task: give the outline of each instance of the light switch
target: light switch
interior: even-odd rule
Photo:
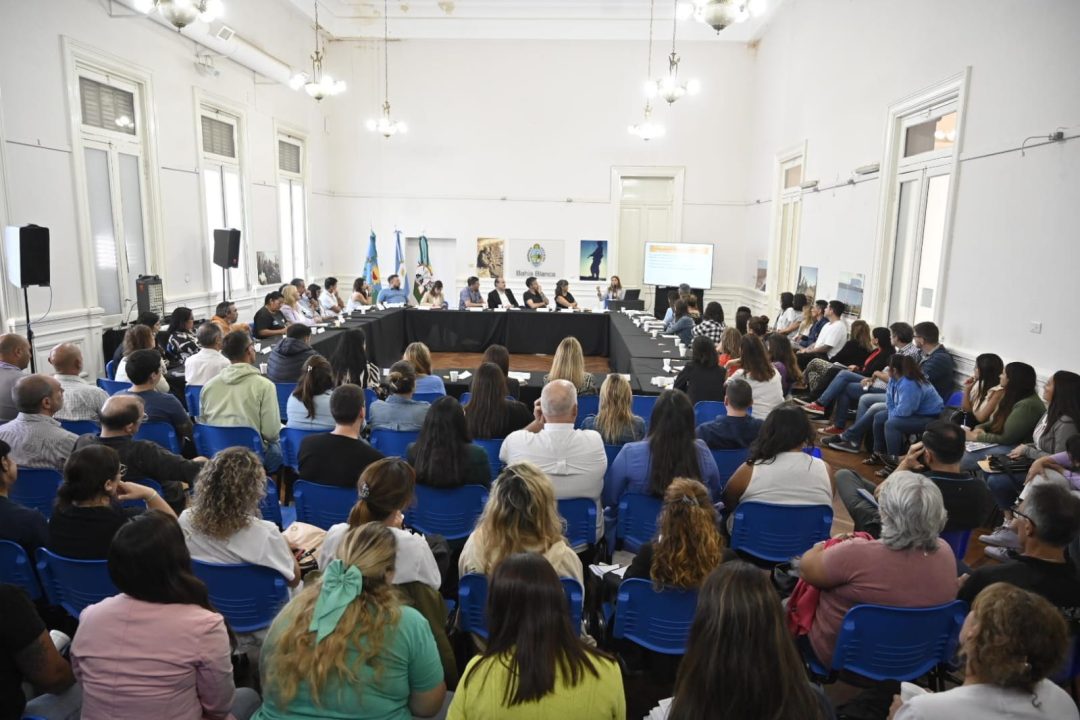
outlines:
[[[1030,325],[1030,332],[1034,334],[1041,334],[1042,329],[1042,325],[1041,321],[1032,321]]]

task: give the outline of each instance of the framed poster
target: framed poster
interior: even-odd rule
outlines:
[[[608,240],[581,240],[579,252],[579,280],[603,280],[607,279]]]
[[[795,292],[804,294],[807,298],[808,303],[812,303],[816,298],[818,279],[818,268],[814,267],[800,266],[799,271],[798,280]]]
[[[505,273],[505,243],[503,239],[479,237],[477,241],[477,258],[476,265],[478,278],[490,278],[503,277]]]
[[[257,251],[257,267],[258,281],[260,285],[272,285],[282,283],[280,261],[280,256],[278,252],[272,251]]]
[[[840,272],[836,298],[848,305],[848,314],[857,318],[861,317],[864,293],[865,277],[863,273]]]

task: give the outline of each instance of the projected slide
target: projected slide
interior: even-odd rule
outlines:
[[[684,283],[697,288],[708,288],[712,286],[713,246],[709,244],[667,243],[645,243],[644,284],[675,286]]]

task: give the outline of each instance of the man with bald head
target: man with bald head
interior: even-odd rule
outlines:
[[[62,409],[64,391],[57,379],[44,374],[30,374],[19,379],[12,390],[12,395],[19,414],[0,428],[0,438],[12,448],[9,457],[20,467],[50,468],[63,472],[64,466],[73,449],[77,436],[63,429],[53,416]]]
[[[577,413],[577,393],[573,384],[565,380],[552,380],[544,388],[534,410],[535,420],[524,429],[513,432],[504,440],[499,459],[506,464],[527,461],[536,465],[549,476],[554,486],[557,498],[593,498],[597,505],[597,540],[603,535],[603,514],[600,500],[607,461],[601,436],[594,430],[574,429]]]
[[[0,336],[0,423],[7,422],[14,419],[18,412],[12,397],[12,390],[16,382],[23,376],[23,372],[29,364],[30,358],[30,347],[28,341],[20,335],[11,333]]]
[[[64,391],[63,407],[55,415],[56,420],[83,421],[91,421],[98,422],[100,409],[108,397],[106,392],[83,379],[80,374],[83,369],[83,357],[80,348],[72,343],[63,343],[53,348],[48,358],[55,371],[53,376],[60,384]]]

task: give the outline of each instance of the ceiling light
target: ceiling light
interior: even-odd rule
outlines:
[[[319,40],[318,1],[315,1],[315,50],[312,56],[312,72],[310,76],[302,73],[293,76],[288,83],[295,90],[303,87],[308,95],[318,101],[325,97],[338,95],[346,90],[346,83],[341,80],[335,80],[328,74],[324,74],[322,67],[324,54],[320,47]]]
[[[700,84],[697,80],[681,81],[678,76],[680,58],[675,49],[678,21],[673,19],[673,31],[672,48],[669,58],[669,71],[668,75],[655,83],[655,90],[647,88],[646,95],[651,98],[658,95],[671,104],[685,95],[696,95],[700,90]],[[676,0],[675,7],[677,16],[679,5],[678,0]]]
[[[651,121],[651,114],[652,110],[650,102],[646,102],[644,110],[644,118],[642,122],[628,127],[629,132],[645,141],[664,136],[666,131],[663,125]]]
[[[135,0],[135,8],[144,13],[148,13],[156,9],[161,15],[179,30],[193,23],[196,19],[209,23],[220,17],[224,14],[224,7],[221,0]]]
[[[686,3],[676,12],[682,15],[691,14],[696,20],[712,27],[718,33],[730,25],[743,22],[753,17],[758,17],[767,10],[767,0],[693,0],[688,9]]]
[[[369,119],[366,123],[367,129],[372,132],[378,132],[386,138],[390,138],[399,133],[403,134],[407,132],[407,127],[404,122],[392,120],[391,107],[389,100],[389,71],[388,48],[388,2],[384,0],[384,102],[382,106],[382,115],[377,119]]]

